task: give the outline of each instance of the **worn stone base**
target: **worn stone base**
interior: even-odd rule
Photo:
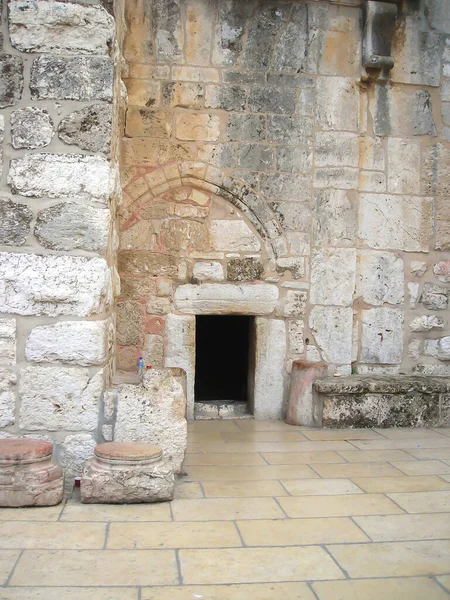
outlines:
[[[210,401],[212,402],[196,402],[194,406],[194,418],[198,420],[225,419],[232,419],[253,418],[253,416],[248,413],[248,406],[246,402]]]
[[[63,496],[64,479],[61,467],[51,463],[52,451],[52,444],[41,440],[25,439],[7,439],[0,440],[0,507],[51,506],[61,503]]]
[[[437,427],[450,425],[450,379],[437,377],[412,377],[399,375],[390,377],[358,376],[351,376],[343,378],[326,378],[313,383],[315,410],[322,414],[322,426],[335,428],[354,427],[362,428],[367,427]]]
[[[174,471],[161,462],[162,454],[161,449],[155,446],[139,443],[116,443],[112,442],[96,446],[94,458],[85,461],[81,482],[81,502],[86,503],[109,503],[114,504],[137,503],[148,503],[172,500],[174,492]]]

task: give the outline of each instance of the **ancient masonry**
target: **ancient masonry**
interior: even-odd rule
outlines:
[[[188,415],[194,415],[195,315],[238,314],[255,316],[256,340],[253,410],[256,418],[283,417],[293,359],[327,363],[328,374],[401,374],[450,375],[450,335],[448,305],[450,285],[450,5],[447,0],[395,2],[391,55],[382,74],[363,68],[363,11],[379,10],[375,0],[316,1],[210,0],[128,0],[104,1],[0,0],[0,131],[3,166],[0,178],[0,436],[39,436],[57,442],[58,460],[71,474],[79,474],[83,458],[91,456],[96,442],[114,440],[117,412],[111,385],[116,371],[134,371],[139,355],[156,367],[182,367],[188,374]],[[135,418],[130,407],[122,406],[123,420]]]

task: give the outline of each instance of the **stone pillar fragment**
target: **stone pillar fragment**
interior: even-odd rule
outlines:
[[[327,366],[323,363],[312,363],[301,361],[294,361],[292,370],[290,391],[287,408],[286,423],[293,425],[298,425],[314,427],[320,427],[322,424],[322,416],[319,405],[314,401],[313,389],[312,386],[314,381],[325,374]]]

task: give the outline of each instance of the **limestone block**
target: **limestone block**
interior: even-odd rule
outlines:
[[[258,280],[262,278],[264,271],[264,264],[260,259],[248,257],[250,258],[232,258],[227,261],[227,280],[241,282]]]
[[[358,191],[375,192],[386,192],[387,185],[386,184],[386,178],[385,174],[380,172],[364,171],[360,171],[359,175],[358,186]]]
[[[439,340],[432,340],[426,339],[428,340],[424,340],[423,347],[423,354],[427,356],[432,356],[436,358],[438,357],[438,354]]]
[[[253,284],[242,284],[238,285],[232,284],[209,283],[200,285],[181,285],[175,290],[174,302],[177,309],[188,314],[227,314],[264,315],[272,313],[275,308],[278,297],[278,289],[275,285],[263,283]]]
[[[219,4],[219,10],[214,32],[214,37],[212,51],[212,63],[219,66],[230,66],[235,65],[241,52],[243,37],[247,28],[247,22],[252,13],[254,6],[253,2],[242,2],[234,0],[235,1]]]
[[[320,353],[316,347],[316,346],[307,343],[306,348],[306,357],[308,362],[314,363],[321,362],[322,359]]]
[[[61,121],[58,127],[58,135],[64,142],[71,145],[74,144],[84,150],[95,152],[108,153],[110,149],[112,126],[112,109],[110,105],[106,104],[93,104],[70,114]]]
[[[425,149],[422,158],[422,176],[425,193],[430,195],[447,196],[450,194],[450,173],[448,167],[450,160],[450,149],[445,144],[434,144]],[[437,203],[436,217],[437,221],[444,220],[448,220],[449,208],[448,200],[444,200],[443,204]]]
[[[34,107],[28,107],[17,110],[11,114],[11,140],[12,146],[16,149],[32,149],[44,147],[50,144],[54,133],[54,129],[53,122],[47,110]]]
[[[181,61],[184,41],[183,27],[180,15],[180,0],[155,0],[152,2],[151,13],[153,31],[157,33],[155,37],[155,50],[157,62],[176,62]]]
[[[437,278],[442,282],[446,283],[450,283],[450,259],[445,261],[440,261],[433,266],[433,272]]]
[[[302,145],[309,138],[311,138],[313,130],[313,119],[307,116],[291,116],[269,115],[267,122],[267,129],[268,141],[272,143],[291,145]]]
[[[296,109],[296,103],[297,91],[292,88],[282,88],[272,85],[255,85],[251,87],[248,102],[248,108],[251,112],[260,113],[294,114]]]
[[[145,219],[147,220],[139,221],[128,228],[120,232],[120,249],[128,250],[132,249],[139,250],[152,250],[154,247],[154,234],[156,233],[153,221]],[[156,206],[150,206],[148,212],[146,209],[143,216],[148,217],[149,215],[150,209],[155,211],[160,208]]]
[[[98,423],[98,406],[104,386],[102,370],[91,376],[88,369],[80,368],[34,366],[20,370],[19,393],[22,401],[21,406],[19,428],[33,431],[44,430],[54,431],[63,430],[71,431],[88,430],[94,430]]]
[[[111,195],[114,185],[114,176],[107,159],[96,156],[50,154],[28,154],[21,158],[12,160],[8,177],[8,181],[14,193],[29,197],[36,197],[47,196],[51,198],[76,198],[106,203]]]
[[[242,220],[212,220],[210,225],[211,231],[211,239],[214,250],[219,251],[228,251],[232,252],[249,251],[259,251],[261,247],[259,240],[246,223]]]
[[[322,40],[321,59],[319,69],[320,74],[325,74],[334,75],[338,73],[344,76],[359,77],[361,72],[361,29],[358,12],[354,11],[344,14],[338,13],[329,6],[323,41]]]
[[[163,105],[171,107],[178,107],[195,109],[199,109],[203,108],[204,102],[204,86],[198,83],[180,82],[169,82],[162,85],[162,101]]]
[[[309,202],[310,196],[311,183],[309,177],[303,174],[277,173],[275,174],[263,174],[260,178],[260,189],[263,196],[268,200],[275,200],[296,201],[298,202],[305,201]]]
[[[30,224],[33,218],[33,213],[26,205],[16,203],[6,198],[0,199],[0,242],[2,245],[15,246],[22,246],[26,241],[29,231]]]
[[[0,364],[5,365],[15,365],[16,361],[16,323],[15,319],[0,319]]]
[[[3,146],[4,138],[5,122],[4,115],[0,115],[0,177],[2,177],[3,171]]]
[[[447,197],[437,197],[435,200],[435,249],[442,250],[450,250],[450,205]]]
[[[408,348],[408,356],[414,360],[416,361],[420,359],[419,358],[422,352],[422,340],[417,338],[413,338],[409,343]],[[428,340],[425,340],[425,345],[427,341]],[[426,350],[424,352],[426,355]]]
[[[144,345],[142,351],[143,360],[145,365],[158,369],[164,367],[164,339],[162,336],[153,334],[146,334],[144,340]]]
[[[117,305],[117,341],[120,345],[127,346],[140,344],[143,326],[142,307],[140,303],[128,301],[126,302],[119,302]]]
[[[146,306],[146,310],[148,314],[155,315],[163,315],[169,313],[171,308],[171,302],[169,298],[163,297],[158,297],[150,296],[147,300]]]
[[[404,275],[403,260],[392,253],[384,252],[378,252],[362,250],[358,255],[357,295],[361,297],[366,303],[376,306],[380,306],[385,303],[392,304],[403,304],[404,300]]]
[[[277,165],[279,170],[294,173],[310,172],[312,168],[312,143],[309,139],[304,139],[300,146],[294,147],[277,146]]]
[[[437,329],[443,329],[444,325],[442,317],[435,315],[422,315],[417,317],[411,321],[410,326],[411,331],[418,332],[429,331]]]
[[[114,441],[127,441],[146,442],[159,446],[163,453],[162,462],[177,472],[181,469],[187,445],[186,397],[186,373],[180,368],[166,368],[164,369],[152,369],[145,372],[142,379],[142,385],[123,384],[118,387],[117,396],[117,414],[114,432]]]
[[[304,257],[288,257],[286,258],[278,258],[276,261],[276,268],[277,272],[285,274],[284,273],[289,270],[293,279],[300,279],[305,277],[306,269],[306,263]]]
[[[269,204],[283,229],[288,230],[309,231],[311,220],[311,210],[308,204],[304,203],[273,202]]]
[[[428,268],[428,264],[426,262],[420,261],[411,261],[410,268],[411,273],[417,277],[420,277],[424,275]]]
[[[450,335],[439,339],[438,348],[438,353],[437,355],[439,359],[445,361],[449,361],[450,359]]]
[[[312,427],[321,425],[322,417],[318,403],[314,402],[312,385],[315,380],[323,376],[326,366],[322,364],[312,364],[308,362],[299,361],[295,361],[293,365],[286,416],[286,423],[293,425]]]
[[[15,373],[6,369],[2,368],[0,370],[0,427],[6,427],[15,423],[15,408],[16,400],[14,391],[17,378]]]
[[[68,256],[0,253],[0,311],[24,315],[41,315],[54,316],[67,315],[86,316],[102,312],[112,299],[111,276],[105,259]]]
[[[170,255],[159,253],[155,253],[144,251],[136,251],[132,252],[118,252],[118,267],[120,273],[126,273],[132,275],[151,276],[159,276],[176,277],[178,272],[178,264],[176,258]]]
[[[396,364],[401,362],[403,349],[403,330],[404,316],[402,311],[398,309],[384,308],[378,308],[362,311],[361,324],[361,354],[360,358],[361,362],[366,363]]]
[[[196,262],[193,269],[193,276],[196,280],[201,281],[224,281],[224,272],[223,267],[221,263],[217,261],[202,261],[200,262]]]
[[[137,108],[129,106],[127,110],[126,117],[126,133],[127,137],[145,137],[168,138],[172,135],[173,121],[173,111],[169,110],[158,110],[141,107]]]
[[[357,205],[355,193],[352,191],[332,189],[334,190],[315,190],[313,198],[313,244],[317,246],[330,245],[352,246],[356,243],[357,223]]]
[[[305,316],[307,297],[307,293],[302,291],[288,290],[286,296],[283,312],[284,316],[289,317],[303,317]]]
[[[203,114],[177,113],[175,116],[175,134],[177,138],[181,140],[204,141],[216,141],[220,135],[220,118],[214,114]]]
[[[258,419],[281,419],[285,406],[285,395],[286,389],[285,382],[286,340],[286,330],[284,320],[268,319],[256,317],[256,342],[254,404],[254,416]]]
[[[182,219],[175,220],[171,219],[162,226],[160,238],[165,246],[170,250],[177,252],[182,255],[188,254],[192,251],[205,252],[210,249],[210,243],[208,225],[194,220]]]
[[[225,138],[230,141],[244,141],[253,142],[264,141],[266,138],[266,115],[231,114],[228,117]]]
[[[209,108],[226,110],[227,111],[240,111],[245,110],[248,94],[247,89],[241,86],[234,85],[224,86],[216,86],[210,85],[206,87],[205,100],[205,107]]]
[[[289,244],[290,253],[294,255],[310,255],[310,237],[309,233],[295,232],[288,232],[286,236]]]
[[[415,309],[417,305],[417,303],[419,299],[420,290],[420,286],[418,282],[410,282],[407,284],[409,296],[409,304],[410,308]]]
[[[21,57],[14,55],[4,54],[0,54],[0,108],[3,108],[17,104],[22,95],[23,85],[23,61]]]
[[[101,430],[103,439],[106,441],[112,441],[113,437],[113,426],[109,424],[103,424]]]
[[[365,244],[373,249],[384,249],[403,250],[411,252],[427,252],[429,248],[429,241],[431,233],[432,203],[431,199],[411,196],[393,196],[378,194],[360,194],[361,206],[361,216],[359,228],[359,234]]]
[[[314,335],[314,338],[326,362],[341,364],[350,364],[352,359],[352,337],[353,315],[351,307],[318,306],[314,306],[311,311],[309,319],[309,325],[310,329]]]
[[[342,130],[351,131],[358,131],[359,125],[359,89],[355,81],[351,78],[339,77],[319,77],[316,82],[317,101],[316,104],[316,116],[318,124],[324,129]]]
[[[96,443],[91,433],[83,433],[66,436],[59,449],[59,461],[64,470],[67,484],[72,483],[74,478],[81,476],[83,465],[84,462],[93,456]]]
[[[449,290],[442,286],[430,283],[425,283],[420,301],[424,306],[430,310],[443,310],[447,309],[448,305]]]
[[[278,6],[266,6],[257,11],[249,26],[247,37],[244,44],[243,53],[241,57],[241,66],[245,69],[259,69],[266,68],[269,64],[273,49],[280,32],[287,22],[289,14],[288,6],[284,5]]]
[[[17,49],[24,52],[31,52],[61,54],[73,53],[78,54],[86,54],[107,55],[114,37],[114,20],[103,7],[51,0],[40,0],[36,2],[32,0],[9,0],[9,32],[12,45]]]
[[[358,167],[359,161],[359,139],[358,135],[344,132],[330,132],[317,132],[315,138],[316,142],[315,153],[315,166],[341,166]]]
[[[51,325],[35,327],[31,332],[26,342],[25,353],[27,360],[33,362],[61,362],[86,366],[103,364],[108,358],[108,342],[107,338],[108,326],[108,321],[65,321]]]
[[[80,101],[101,100],[111,102],[113,97],[113,72],[114,64],[112,59],[107,57],[57,57],[50,55],[42,55],[33,61],[30,86],[32,99],[76,100]]]
[[[358,177],[359,173],[356,168],[344,167],[328,167],[324,168],[316,168],[314,174],[314,182],[313,180],[314,187],[319,189],[324,188],[349,189],[350,190],[356,189],[358,184]]]
[[[166,321],[166,328],[167,342],[165,358],[165,367],[179,367],[185,371],[187,378],[187,415],[188,419],[194,419],[194,389],[195,367],[195,317],[183,315],[168,314]]]
[[[288,323],[288,356],[291,358],[297,359],[301,357],[305,351],[304,336],[304,320],[297,320],[291,321],[291,319]]]
[[[360,138],[360,164],[362,169],[373,171],[385,171],[385,154],[383,140],[384,139],[377,137],[372,138],[365,136]]]
[[[420,172],[420,145],[409,140],[405,140],[392,137],[388,139],[388,190],[390,193],[405,194],[420,194],[421,189]]]
[[[273,148],[260,144],[249,144],[245,145],[240,145],[237,152],[237,164],[238,168],[251,170],[252,171],[270,171],[274,170],[275,155]]]
[[[80,249],[92,251],[101,251],[107,248],[110,224],[110,209],[94,208],[85,204],[74,202],[67,202],[58,204],[40,211],[37,217],[34,233],[40,244],[46,248],[57,250],[67,250]]]
[[[311,287],[310,300],[312,304],[317,304],[341,306],[351,306],[355,287],[356,265],[356,250],[348,248],[329,248],[314,252],[311,261]]]

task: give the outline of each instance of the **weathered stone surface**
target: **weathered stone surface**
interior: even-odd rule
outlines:
[[[126,301],[128,302],[119,302],[117,306],[117,317],[116,334],[118,344],[125,346],[130,345],[135,345],[141,343],[142,327],[142,306],[137,302]]]
[[[285,114],[294,114],[296,107],[296,98],[297,94],[295,89],[289,88],[280,88],[275,86],[268,85],[264,86],[252,86],[248,100],[248,108],[251,112]]]
[[[244,141],[253,142],[264,141],[266,137],[266,117],[263,115],[252,115],[230,114],[228,117],[226,132],[226,139],[230,141]]]
[[[173,111],[169,110],[156,110],[152,108],[135,108],[130,106],[127,110],[126,117],[126,135],[129,137],[139,137],[168,138],[171,136],[173,127]]]
[[[169,298],[163,297],[156,297],[152,296],[147,299],[146,308],[147,313],[153,315],[161,315],[166,314],[170,312],[171,306],[171,302]]]
[[[436,329],[443,329],[444,325],[442,317],[435,315],[422,315],[417,317],[411,321],[410,326],[411,331],[418,332],[435,330]]]
[[[220,109],[228,111],[240,111],[245,110],[248,92],[245,87],[235,85],[225,86],[211,86],[206,86],[205,103],[205,107],[209,108]]]
[[[316,166],[342,166],[357,167],[359,163],[359,137],[355,134],[343,132],[319,132],[316,134],[315,161]]]
[[[211,239],[214,250],[219,251],[228,251],[232,252],[249,251],[259,251],[261,247],[259,240],[246,223],[242,220],[211,220]]]
[[[81,476],[83,463],[93,456],[94,451],[96,444],[92,434],[88,433],[80,433],[78,434],[70,435],[65,438],[59,450],[59,461],[64,469],[67,485],[73,484],[73,478]]]
[[[178,107],[196,109],[201,109],[204,105],[204,87],[202,84],[185,82],[169,82],[162,85],[162,101],[163,105],[173,107]]]
[[[27,360],[34,362],[61,362],[86,366],[103,364],[108,359],[108,323],[104,321],[65,321],[51,325],[35,327],[31,332],[26,342],[25,353]]]
[[[42,55],[34,60],[32,68],[30,86],[32,98],[36,99],[77,100],[81,101],[100,100],[111,102],[113,95],[113,60],[106,57],[56,57],[49,55]]]
[[[105,250],[107,246],[110,223],[110,213],[109,209],[94,208],[80,203],[69,202],[58,204],[38,212],[34,233],[39,242],[45,247],[56,250],[66,250],[81,249],[93,251]]]
[[[300,146],[294,147],[287,147],[279,146],[277,149],[277,166],[280,171],[284,171],[294,173],[310,172],[312,167],[312,144],[309,140],[305,140]]]
[[[267,133],[269,142],[290,145],[302,145],[308,142],[308,138],[312,137],[313,125],[313,119],[306,116],[291,116],[269,115],[267,122]]]
[[[314,187],[319,189],[326,188],[346,189],[351,190],[356,189],[358,184],[358,171],[356,168],[346,167],[325,167],[323,168],[317,168],[314,173]]]
[[[437,263],[433,266],[433,272],[438,279],[442,282],[446,283],[450,283],[450,259],[445,261],[441,261]]]
[[[181,140],[204,141],[217,141],[220,135],[220,119],[218,115],[212,114],[203,114],[177,113],[175,116],[175,134],[177,138]]]
[[[186,373],[180,368],[152,369],[145,372],[141,385],[123,384],[119,386],[117,393],[117,414],[114,435],[114,441],[126,441],[131,439],[135,441],[143,441],[159,446],[163,453],[162,462],[176,471],[180,470],[183,462],[187,444],[186,395]]]
[[[369,247],[377,249],[389,249],[422,252],[428,252],[431,232],[432,202],[429,198],[367,194],[360,194],[361,204],[360,236]]]
[[[150,366],[154,368],[164,368],[164,339],[161,335],[150,334],[145,336],[144,342],[144,346],[142,350],[142,354],[143,360],[145,365]]]
[[[5,198],[0,200],[0,241],[1,245],[18,246],[25,244],[29,231],[30,224],[33,218],[33,213],[26,205],[13,202]]]
[[[11,142],[13,147],[17,149],[33,149],[47,146],[51,141],[54,134],[54,129],[53,122],[47,110],[34,107],[28,107],[17,110],[11,114]]]
[[[285,375],[286,347],[286,333],[284,320],[258,318],[256,320],[256,349],[254,401],[254,416],[259,419],[279,419],[283,415],[285,399]]]
[[[359,90],[355,81],[351,78],[337,77],[319,77],[316,82],[317,88],[316,118],[321,127],[325,129],[343,130],[350,131],[357,131],[359,126]]]
[[[187,415],[188,419],[194,418],[194,389],[195,367],[195,317],[191,316],[170,314],[166,318],[166,327],[167,343],[165,355],[165,367],[178,367],[183,369],[187,376]]]
[[[110,105],[106,104],[94,104],[72,113],[63,119],[58,126],[58,134],[61,139],[68,144],[75,144],[81,149],[93,152],[97,152],[108,153],[110,149],[112,125],[112,109]]]
[[[426,262],[420,261],[411,261],[410,268],[411,273],[417,277],[420,277],[424,275],[428,268],[428,264]]]
[[[41,430],[55,431],[60,430],[74,431],[85,430],[94,430],[98,423],[98,405],[104,387],[102,370],[91,377],[88,369],[60,367],[43,367],[33,366],[21,370],[19,385],[19,394],[22,401],[20,413],[20,428],[34,431]]]
[[[155,230],[152,220],[145,220],[139,221],[128,228],[120,232],[120,241],[119,246],[121,250],[152,250],[154,246],[154,238]],[[146,218],[150,211],[145,210],[144,214]],[[151,209],[158,210],[158,208],[152,205]]]
[[[254,258],[232,258],[227,261],[227,281],[236,281],[240,282],[247,281],[253,281],[261,279],[264,272],[264,266],[261,260]]]
[[[176,277],[178,272],[178,266],[175,257],[168,255],[142,251],[134,252],[119,252],[118,257],[118,264],[119,272],[124,272],[129,274],[142,275],[158,275],[172,277]]]
[[[52,316],[69,315],[86,316],[100,312],[110,303],[112,294],[110,273],[106,261],[100,258],[87,259],[83,257],[25,254],[0,253],[0,288],[2,292],[0,300],[0,311],[24,315],[43,315]]]
[[[428,90],[414,90],[414,94],[408,93],[398,87],[376,86],[374,96],[370,105],[370,109],[373,119],[375,135],[384,136],[394,135],[398,136],[421,135],[437,135],[432,113],[432,100]]]
[[[421,189],[420,172],[420,163],[421,159],[420,152],[420,145],[409,140],[400,139],[391,137],[388,141],[388,190],[390,193],[407,194],[420,194]]]
[[[338,190],[315,190],[313,198],[313,242],[315,246],[330,245],[346,245],[350,246],[355,244],[357,228],[357,205],[354,191]]]
[[[185,255],[193,251],[203,252],[209,250],[210,244],[208,226],[204,223],[192,220],[170,220],[164,224],[161,230],[161,239],[166,247],[170,250],[177,252],[181,255]]]
[[[366,363],[396,364],[401,362],[403,349],[403,330],[404,316],[402,311],[398,309],[382,308],[362,310],[361,325],[361,354],[360,358],[361,362]]]
[[[344,364],[350,364],[352,357],[352,332],[353,316],[351,307],[314,306],[311,311],[309,319],[309,326],[322,353],[324,360],[331,363]]]
[[[277,272],[285,274],[284,273],[289,270],[293,279],[300,279],[305,277],[306,268],[305,261],[304,257],[288,257],[286,258],[278,258],[276,261],[276,266]]]
[[[427,147],[424,151],[422,159],[422,176],[424,187],[424,192],[431,195],[442,196],[448,196],[450,193],[450,174],[447,168],[450,160],[450,151],[446,144],[437,143]],[[437,220],[444,220],[448,219],[448,203],[445,198],[443,205],[437,206]]]
[[[274,310],[278,296],[278,290],[276,285],[261,283],[259,284],[244,284],[240,285],[228,284],[183,285],[178,287],[174,295],[175,305],[178,310],[190,314],[247,314],[262,315],[269,314]]]
[[[449,361],[450,359],[450,336],[445,336],[447,337],[440,338],[438,344],[438,350],[437,355],[439,359],[445,361]]]
[[[408,356],[414,360],[416,361],[420,359],[419,358],[422,352],[422,340],[417,338],[414,338],[409,342],[408,347]],[[426,353],[426,348],[424,351],[425,355]],[[426,345],[426,340],[425,343]]]
[[[299,174],[277,173],[275,174],[265,174],[261,176],[261,181],[260,186],[261,192],[266,199],[271,200],[302,201],[309,201],[311,184],[309,177]]]
[[[289,320],[288,323],[287,334],[288,332],[288,354],[289,358],[293,359],[297,359],[301,357],[305,353],[304,334],[304,320]]]
[[[196,262],[193,269],[193,275],[196,280],[201,281],[224,281],[224,271],[223,267],[221,263],[217,261],[210,261],[208,262]]]
[[[0,54],[0,108],[3,108],[15,105],[20,99],[22,95],[23,85],[23,61],[21,57],[13,55],[4,54]]]
[[[351,306],[355,285],[356,261],[356,249],[332,248],[320,250],[314,252],[311,260],[311,289],[310,300],[312,304],[316,304],[342,306]]]
[[[425,283],[423,289],[422,295],[420,301],[424,306],[430,310],[443,310],[447,309],[448,305],[449,290],[442,286],[430,283]]]
[[[153,31],[156,32],[155,45],[156,60],[159,62],[177,62],[182,58],[183,44],[184,40],[183,31],[183,25],[180,16],[180,0],[156,0],[152,3],[151,12]]]
[[[275,157],[273,148],[259,144],[248,144],[239,146],[237,153],[237,167],[243,169],[248,169],[254,171],[270,171],[274,170]]]
[[[94,156],[51,154],[28,154],[22,158],[12,159],[8,180],[14,193],[29,197],[36,197],[47,196],[51,198],[62,198],[66,197],[100,201],[106,203],[113,189],[114,181],[112,170],[107,160],[103,158]]]
[[[315,379],[322,377],[326,368],[324,364],[319,365],[297,360],[293,364],[287,408],[286,419],[286,423],[293,425],[299,425],[311,427],[317,426],[321,426],[322,415],[320,413],[318,403],[314,402],[312,385]]]
[[[307,292],[292,290],[288,290],[285,301],[283,312],[284,316],[289,317],[304,317],[306,309],[307,296]]]
[[[79,54],[108,54],[114,37],[114,20],[102,7],[69,2],[42,0],[37,1],[29,0],[9,0],[9,32],[12,45],[20,51],[60,54],[74,53]]]
[[[2,368],[0,371],[0,427],[5,427],[14,424],[15,420],[15,408],[16,400],[14,391],[17,380],[16,374],[11,371]]]
[[[270,204],[271,207],[283,229],[288,230],[309,231],[311,220],[311,211],[308,204],[281,202],[275,202]]]
[[[403,260],[392,253],[367,251],[360,251],[358,258],[357,293],[367,304],[378,306],[385,303],[392,304],[403,304],[404,300],[404,275]]]
[[[5,365],[15,365],[16,361],[16,323],[15,319],[0,319],[0,364]]]
[[[410,282],[407,284],[409,296],[409,304],[410,308],[415,309],[417,305],[418,299],[419,301],[420,288],[420,284],[417,282]]]
[[[288,5],[282,5],[280,6],[267,6],[257,12],[250,25],[241,60],[241,66],[245,69],[259,69],[268,67],[273,49],[282,27],[286,24],[288,17]]]
[[[0,115],[0,177],[2,177],[3,171],[3,146],[4,138],[5,122],[4,115]]]
[[[231,66],[235,64],[242,50],[242,42],[247,26],[247,21],[254,9],[254,2],[251,1],[243,3],[238,0],[233,0],[230,2],[219,4],[219,11],[214,33],[214,37],[212,55],[212,63],[219,66]]]
[[[450,250],[450,206],[447,197],[439,197],[435,199],[435,249],[442,250]]]

